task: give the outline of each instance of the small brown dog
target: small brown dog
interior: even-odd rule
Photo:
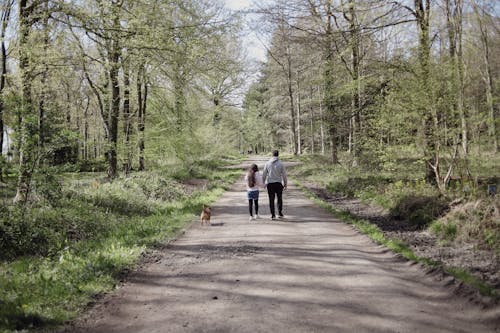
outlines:
[[[210,219],[211,217],[211,207],[207,206],[204,205],[200,216],[201,221],[201,225],[203,225],[206,223],[209,225],[211,225]]]

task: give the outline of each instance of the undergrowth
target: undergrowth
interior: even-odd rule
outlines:
[[[96,295],[114,287],[123,271],[132,267],[147,249],[173,237],[192,221],[202,205],[213,202],[241,172],[218,169],[218,164],[205,162],[202,166],[193,166],[187,176],[205,176],[208,185],[197,191],[186,191],[180,181],[172,176],[171,170],[136,173],[127,178],[122,178],[109,182],[103,177],[95,179],[95,174],[66,174],[60,188],[60,197],[49,204],[45,201],[33,204],[29,209],[5,205],[1,207],[0,230],[0,332],[10,332],[59,325],[71,319]]]
[[[407,151],[399,155],[393,152],[372,165],[352,167],[346,161],[333,165],[326,156],[311,155],[300,157],[303,163],[292,170],[293,174],[299,179],[315,183],[337,195],[358,199],[385,208],[393,219],[406,223],[408,230],[423,230],[428,228],[440,238],[443,243],[454,241],[461,242],[465,241],[477,244],[487,249],[499,252],[500,242],[499,213],[498,195],[492,198],[487,196],[484,183],[473,191],[466,181],[463,189],[452,188],[446,193],[441,193],[433,186],[426,183],[423,172],[423,168],[420,159],[411,159],[411,152]],[[476,179],[490,179],[495,177],[496,170],[491,160],[499,162],[498,158],[489,157],[486,168],[478,163],[479,157],[471,157],[471,168],[475,166]],[[451,203],[458,200],[463,203],[457,206]]]
[[[453,208],[450,213],[430,224],[430,230],[440,238],[444,242],[453,242],[451,241],[474,243],[481,248],[492,249],[500,257],[500,199],[497,197],[489,197],[475,200],[458,205]]]

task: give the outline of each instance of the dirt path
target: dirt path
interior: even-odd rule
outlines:
[[[433,260],[449,267],[461,267],[479,279],[500,290],[500,257],[492,250],[487,249],[470,242],[453,242],[442,245],[437,236],[429,232],[427,228],[423,229],[409,223],[405,220],[393,217],[390,212],[376,205],[367,203],[359,199],[345,196],[340,193],[332,193],[314,182],[302,181],[303,186],[337,210],[347,212],[354,217],[368,221],[373,224],[377,225],[387,238],[400,240],[412,250],[417,256]],[[492,298],[484,297],[473,287],[462,284],[459,285],[461,293],[467,293],[476,298],[478,302],[485,304],[499,304],[500,302]]]
[[[261,220],[249,222],[243,183],[241,179],[213,205],[213,227],[205,227],[195,224],[178,240],[165,247],[156,261],[133,273],[125,284],[113,294],[106,296],[73,326],[66,328],[66,332],[275,332],[500,332],[500,309],[484,310],[453,294],[444,281],[438,283],[426,274],[421,267],[404,261],[316,206],[292,185],[285,194],[285,220],[271,221],[268,216],[267,195],[261,191]]]

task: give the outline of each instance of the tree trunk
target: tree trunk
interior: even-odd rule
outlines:
[[[3,112],[4,108],[3,91],[5,87],[6,78],[7,70],[7,54],[5,42],[6,30],[9,22],[12,5],[12,1],[9,1],[4,4],[4,8],[2,9],[1,20],[0,34],[1,42],[1,61],[0,84],[0,160],[3,154],[4,134],[4,129]],[[4,180],[3,179],[3,173],[2,166],[0,163],[0,181]]]
[[[325,86],[325,105],[327,114],[328,124],[328,129],[330,137],[331,149],[331,162],[334,164],[339,163],[337,151],[338,144],[337,121],[334,98],[333,93],[334,95],[333,72],[333,60],[329,59],[327,63],[325,75],[326,79]]]
[[[47,78],[49,69],[45,59],[47,55],[45,51],[46,51],[49,45],[49,33],[48,20],[49,16],[48,9],[48,2],[45,2],[44,4],[43,23],[42,21],[44,52],[44,59],[41,59],[43,66],[43,71],[41,75],[41,87],[39,100],[38,105],[38,133],[39,137],[38,141],[38,145],[43,152],[43,150],[46,138],[45,127],[45,102],[47,94]]]
[[[286,55],[287,63],[286,68],[288,91],[290,105],[291,125],[292,136],[293,152],[294,156],[298,154],[298,141],[296,129],[296,118],[295,113],[294,100],[292,82],[292,64],[290,51],[288,45]]]
[[[428,183],[437,185],[439,176],[439,161],[438,154],[439,144],[437,141],[437,135],[436,127],[438,123],[434,107],[432,104],[432,93],[430,90],[430,15],[430,0],[414,0],[415,6],[415,15],[419,31],[419,47],[418,52],[419,66],[418,77],[421,87],[423,87],[422,96],[424,107],[419,111],[422,113],[424,141],[425,147],[426,173],[426,179]]]
[[[321,154],[324,155],[325,153],[325,143],[324,126],[323,107],[323,98],[321,92],[321,90],[318,86],[319,98],[319,102],[320,122],[320,126]]]
[[[314,90],[312,86],[310,88],[310,103],[309,107],[310,115],[310,121],[311,141],[311,154],[314,154],[315,152],[314,132],[314,108],[313,106]]]
[[[148,87],[145,78],[145,68],[141,65],[137,77],[137,85],[138,107],[138,136],[139,164],[138,171],[145,171],[144,149],[145,151],[145,122],[147,101]],[[144,88],[144,93],[142,92]]]
[[[33,169],[35,160],[36,138],[35,131],[36,127],[36,113],[33,112],[31,89],[32,79],[30,64],[30,49],[28,40],[31,30],[31,19],[27,7],[27,0],[19,0],[19,68],[21,75],[21,90],[22,98],[21,109],[19,112],[20,121],[19,146],[19,173],[16,192],[14,203],[26,203],[29,197]]]
[[[462,44],[462,0],[445,0],[445,6],[447,18],[447,25],[449,44],[449,54],[452,74],[451,85],[452,101],[452,112],[457,121],[453,125],[461,128],[461,144],[464,155],[467,155],[468,147],[467,123],[464,105],[464,70]]]
[[[332,26],[333,13],[331,12],[331,8],[328,8],[327,19],[327,28],[326,33],[327,43],[325,68],[324,77],[324,84],[325,88],[324,97],[324,103],[326,108],[328,123],[328,129],[330,137],[331,149],[331,162],[336,165],[339,161],[337,152],[338,142],[337,124],[338,118],[336,114],[334,90],[334,77],[335,69],[333,51],[334,53],[334,36]]]
[[[352,154],[353,148],[353,124],[354,120],[352,115],[350,118],[349,116],[349,123],[348,121],[349,126],[348,133],[348,153],[351,154]],[[351,111],[353,108],[351,103],[351,105]]]
[[[351,95],[352,101],[352,110],[353,114],[351,119],[352,131],[352,146],[353,166],[357,166],[360,153],[359,139],[360,133],[360,107],[359,80],[360,68],[359,45],[359,40],[360,36],[359,29],[357,22],[355,3],[355,0],[349,0],[349,12],[350,34],[352,69],[353,91]]]
[[[89,157],[88,146],[89,135],[88,132],[89,127],[88,118],[88,113],[90,105],[90,97],[87,97],[86,104],[84,111],[83,118],[84,116],[83,122],[84,120],[83,129],[83,148],[82,157],[84,161],[87,161]]]
[[[497,120],[495,114],[494,102],[493,97],[493,84],[491,64],[490,57],[490,52],[488,32],[486,27],[485,27],[482,19],[482,15],[479,11],[477,3],[474,0],[473,5],[474,9],[477,19],[480,30],[482,47],[483,47],[483,58],[485,70],[483,75],[483,79],[485,83],[486,89],[486,102],[488,110],[488,116],[489,120],[488,125],[488,134],[490,137],[494,153],[495,152],[499,152],[499,147],[497,133],[498,133],[497,126]]]
[[[297,126],[296,130],[297,134],[297,154],[301,155],[302,154],[301,133],[300,123],[301,111],[300,88],[300,74],[298,70],[297,73]]]
[[[461,122],[461,132],[462,148],[464,155],[468,155],[468,134],[467,117],[465,105],[465,101],[464,94],[465,96],[464,72],[463,49],[463,42],[462,13],[462,7],[463,5],[462,0],[455,0],[457,8],[456,9],[456,16],[455,23],[456,21],[457,41],[457,53],[456,70],[458,78],[458,101],[457,99],[459,115]]]
[[[125,157],[123,168],[124,173],[127,175],[130,173],[132,166],[132,153],[130,145],[130,137],[132,128],[131,124],[132,118],[130,111],[130,72],[127,65],[123,65],[123,80],[124,88],[123,99],[124,97],[123,106],[123,133],[124,137]]]
[[[118,75],[118,70],[119,52],[116,47],[111,54],[111,67],[109,72],[111,87],[111,106],[109,116],[109,126],[108,149],[107,156],[108,154],[108,169],[107,173],[108,177],[112,179],[117,177],[117,152],[118,130],[118,124],[120,108],[120,91]]]
[[[120,17],[119,13],[121,4],[113,3],[116,8],[114,8],[113,27],[113,32],[111,33],[111,37],[109,53],[109,78],[111,86],[111,104],[109,116],[109,126],[108,149],[107,153],[108,159],[108,177],[112,179],[117,177],[118,173],[117,168],[117,153],[118,131],[118,125],[120,109],[120,96],[119,75],[121,51],[120,38],[118,34],[120,30]]]

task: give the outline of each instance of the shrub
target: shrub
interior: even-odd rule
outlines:
[[[449,241],[453,241],[456,237],[457,233],[457,226],[455,223],[451,222],[446,223],[442,223],[438,221],[436,221],[431,224],[429,228],[431,232],[438,236],[441,240]]]
[[[419,196],[413,194],[402,197],[390,211],[392,217],[399,220],[408,221],[411,226],[416,229],[421,229],[428,226],[431,222],[440,217],[448,210],[448,202],[444,197],[439,195],[431,196]]]
[[[500,254],[500,218],[499,199],[495,197],[491,198],[486,198],[456,206],[448,214],[431,225],[430,230],[442,239],[454,240],[458,242],[469,242],[474,243],[482,247],[493,250]],[[456,230],[446,230],[454,228]],[[451,236],[454,231],[454,237]]]
[[[107,231],[111,226],[106,213],[101,210],[97,210],[87,204],[73,200],[65,200],[60,207],[35,207],[29,210],[16,206],[0,207],[0,259],[11,259],[16,257],[29,255],[44,256],[54,253],[65,247],[70,242],[80,241],[84,239],[94,239]]]

